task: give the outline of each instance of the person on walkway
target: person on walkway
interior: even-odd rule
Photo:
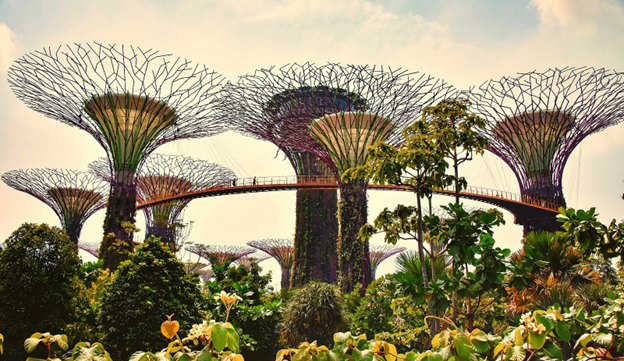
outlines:
[[[232,181],[232,186],[235,187],[236,185],[236,180],[238,179],[234,178]]]
[[[254,176],[253,181],[253,182],[254,187],[257,183],[256,176]]]

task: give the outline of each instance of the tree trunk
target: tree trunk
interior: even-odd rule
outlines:
[[[77,244],[78,244],[83,224],[80,220],[69,219],[65,218],[64,221],[65,231],[71,240]]]
[[[297,190],[296,223],[293,268],[292,276],[290,282],[292,287],[299,287],[313,280],[331,283],[336,283],[337,262],[337,239],[338,235],[337,204],[337,190]]]
[[[104,224],[104,237],[100,249],[100,254],[104,261],[106,267],[113,271],[116,269],[120,262],[126,259],[128,254],[132,252],[134,248],[132,232],[128,232],[122,227],[121,222],[126,222],[135,223],[136,205],[136,187],[134,181],[134,173],[127,171],[116,171],[114,180],[111,185],[111,187]]]
[[[361,292],[365,292],[366,288],[371,283],[371,274],[368,241],[363,241],[358,238],[359,229],[367,222],[367,206],[366,187],[367,185],[365,181],[354,181],[350,183],[341,183],[340,188],[341,198],[339,206],[339,219],[340,229],[338,245],[338,260],[340,272],[340,287],[343,293],[351,292],[358,283],[362,284]]]

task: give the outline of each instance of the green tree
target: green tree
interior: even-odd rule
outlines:
[[[274,332],[281,317],[282,303],[277,294],[269,291],[267,287],[271,279],[271,274],[260,276],[261,268],[257,263],[253,262],[249,268],[242,265],[234,267],[213,266],[214,275],[212,280],[205,283],[204,307],[212,319],[220,320],[225,319],[226,310],[222,305],[220,300],[214,298],[222,292],[235,294],[243,299],[230,312],[228,320],[232,323],[242,337],[241,352],[245,358],[256,360],[270,360],[271,352],[276,344],[277,339]]]
[[[184,266],[169,249],[163,246],[159,239],[151,237],[138,247],[136,254],[130,254],[128,259],[120,264],[103,296],[100,322],[104,331],[103,343],[115,359],[123,360],[129,358],[136,350],[146,350],[157,351],[167,346],[167,340],[161,336],[160,327],[164,316],[174,314],[180,325],[182,330],[186,330],[193,324],[201,321],[200,311],[201,293],[198,287],[198,275],[187,273]]]
[[[337,287],[330,284],[318,282],[311,282],[298,290],[288,302],[285,309],[280,331],[280,338],[290,347],[296,347],[302,342],[308,340],[317,340],[319,344],[331,344],[333,334],[345,326],[344,301]]]
[[[87,301],[82,295],[84,288],[78,278],[81,262],[78,256],[78,249],[62,229],[42,224],[24,223],[5,242],[5,249],[0,252],[0,328],[5,338],[5,359],[10,360],[24,359],[27,357],[23,347],[24,340],[36,331],[56,333],[64,333],[66,325],[75,322],[82,308],[87,306]]]

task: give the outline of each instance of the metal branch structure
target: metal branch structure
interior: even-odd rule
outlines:
[[[116,256],[132,249],[132,233],[125,231],[122,222],[134,222],[136,202],[135,174],[147,155],[161,145],[174,140],[210,136],[226,130],[227,126],[211,116],[216,97],[220,90],[221,76],[204,66],[151,49],[147,50],[132,46],[87,43],[48,48],[30,53],[16,60],[8,71],[8,82],[15,95],[30,108],[48,117],[88,132],[107,152],[111,172],[114,176],[104,226],[104,253],[107,267],[114,269],[122,258]],[[126,244],[120,249],[110,249],[116,239],[123,241],[115,244]]]
[[[198,244],[186,247],[186,250],[192,253],[204,258],[210,262],[212,268],[218,265],[227,268],[232,263],[243,257],[256,252],[256,249],[241,246],[225,245],[209,245],[203,244],[197,245]]]
[[[487,120],[488,126],[482,132],[489,140],[489,150],[508,164],[516,176],[523,196],[559,204],[565,206],[562,184],[563,170],[570,155],[579,143],[589,135],[603,130],[624,120],[624,73],[586,67],[567,67],[560,69],[550,69],[544,72],[533,71],[486,82],[478,88],[470,91],[469,96],[472,102],[472,112]],[[525,232],[541,229],[552,231],[558,230],[559,226],[554,216],[538,216],[530,215],[516,219],[516,223],[523,224]]]
[[[366,163],[367,147],[382,140],[398,146],[402,141],[401,130],[421,114],[422,109],[442,99],[456,96],[455,88],[430,76],[400,69],[327,63],[321,66],[308,63],[287,65],[281,68],[260,69],[253,74],[241,77],[236,84],[228,84],[225,88],[225,95],[218,106],[220,116],[234,122],[234,130],[255,138],[270,141],[286,154],[298,175],[332,175],[338,178],[345,169]],[[314,194],[297,192],[297,228],[295,234],[295,255],[293,281],[293,287],[315,278],[331,282],[335,273],[335,262],[331,263],[336,251],[335,193],[331,191],[316,191],[325,193]],[[370,282],[370,266],[368,256],[368,244],[357,241],[357,233],[366,220],[366,180],[347,184],[341,183],[340,227],[338,253],[342,289],[349,292],[357,282],[365,288]],[[320,266],[331,274],[317,275],[313,271]]]
[[[109,189],[109,185],[95,176],[87,172],[62,169],[43,169],[14,170],[4,173],[1,178],[8,186],[31,195],[43,202],[53,209],[60,220],[64,229],[72,241],[78,243],[84,222],[93,214],[106,206]]]
[[[245,256],[238,259],[235,263],[239,265],[242,265],[248,268],[251,268],[252,263],[254,263],[258,264],[261,262],[270,258],[270,256],[264,256],[256,257],[252,255],[253,256]]]
[[[390,257],[406,250],[406,247],[399,247],[387,244],[382,245],[371,245],[369,254],[371,266],[371,276],[373,280],[375,279],[376,271],[379,265],[384,261]]]
[[[294,240],[292,239],[274,238],[276,239],[266,239],[251,241],[246,244],[249,246],[261,250],[277,260],[282,270],[281,281],[281,289],[289,289],[291,281],[291,271],[293,267],[294,259]]]
[[[214,184],[227,183],[237,175],[228,168],[215,163],[184,156],[154,153],[148,156],[136,174],[137,194],[137,200],[141,203],[149,202],[159,199],[191,192],[195,190],[209,187]],[[179,250],[184,236],[188,237],[191,227],[182,223],[184,211],[192,199],[188,198],[164,203],[143,209],[146,221],[146,239],[153,235],[160,238],[162,242],[171,245],[172,250]],[[106,180],[112,180],[106,159],[101,158],[89,164],[89,169],[95,174]]]
[[[79,242],[78,245],[79,249],[85,251],[90,254],[96,258],[99,258],[99,250],[100,246],[98,243],[92,242]]]

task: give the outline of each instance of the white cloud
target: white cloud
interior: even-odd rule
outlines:
[[[548,26],[556,26],[578,34],[595,35],[605,32],[609,33],[614,32],[619,33],[624,26],[624,11],[615,1],[611,0],[531,0],[529,7],[537,8],[541,22]]]

